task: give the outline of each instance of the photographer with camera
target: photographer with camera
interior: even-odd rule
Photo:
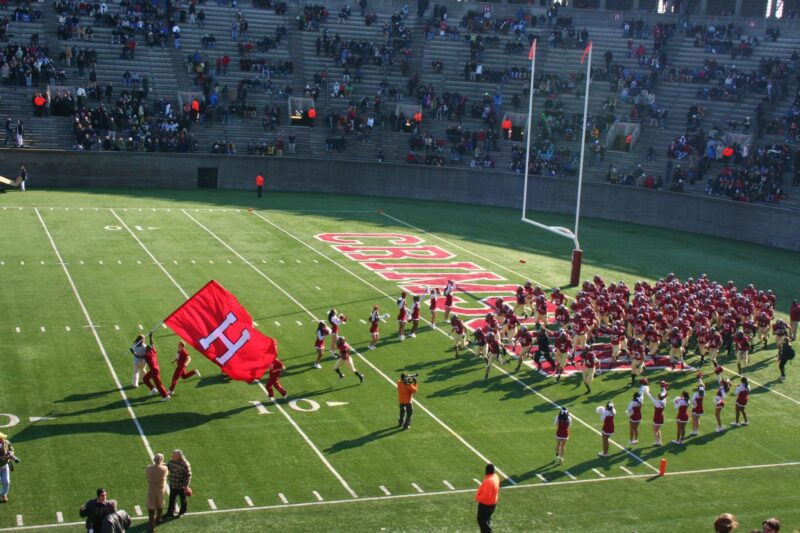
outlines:
[[[407,374],[403,373],[397,382],[397,386],[400,410],[398,426],[404,430],[408,430],[410,426],[413,413],[412,400],[412,396],[418,391],[417,380],[418,374]]]
[[[7,435],[0,433],[0,480],[2,483],[2,488],[0,491],[0,503],[4,503],[8,502],[8,493],[10,489],[10,473],[14,468],[13,464],[17,464],[21,461],[15,456],[13,447],[7,439]]]

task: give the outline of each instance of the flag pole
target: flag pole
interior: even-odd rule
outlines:
[[[579,223],[581,203],[586,137],[586,131],[588,119],[589,87],[590,89],[592,56],[593,46],[591,40],[582,60],[587,59],[587,68],[584,100],[583,125],[580,140],[580,154],[578,184],[576,205],[575,224],[573,234],[575,249],[574,247],[572,258],[572,268],[570,280],[570,286],[577,286],[579,282],[582,259],[582,253],[579,242]],[[588,51],[588,59],[586,56]]]
[[[149,335],[156,331],[160,326],[164,324],[164,322],[163,321],[159,321],[148,333],[148,335]]]
[[[526,218],[527,203],[528,181],[529,172],[530,152],[532,113],[533,94],[535,73],[535,63],[537,39],[534,39],[530,50],[531,68],[529,95],[529,106],[526,127],[526,154],[524,176],[523,201],[522,212],[522,219]]]

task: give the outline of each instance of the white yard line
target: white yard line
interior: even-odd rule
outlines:
[[[306,434],[282,406],[274,404],[300,435],[307,443],[328,469],[340,482],[347,491],[353,498],[357,498],[357,495],[349,485]],[[188,299],[189,295],[183,288],[167,270],[157,259],[147,247],[119,216],[112,209],[111,211],[114,215],[134,239],[153,261],[157,263],[159,267],[178,290],[184,298]],[[259,381],[259,386],[267,397],[268,395],[266,389]]]
[[[356,499],[347,499],[320,501],[312,501],[289,504],[284,495],[279,494],[284,504],[222,509],[214,511],[203,511],[187,512],[185,516],[201,516],[217,514],[224,514],[292,508],[301,508],[333,505],[354,504],[368,502],[435,497],[449,495],[475,493],[475,488],[437,491],[432,492],[412,493],[389,495],[385,487],[381,486],[386,496],[375,496]],[[649,474],[640,474],[629,476],[600,477],[585,479],[576,479],[569,472],[565,471],[570,480],[544,483],[509,485],[503,485],[499,488],[504,491],[511,490],[545,490],[563,485],[574,485],[611,482],[629,480],[651,479],[656,476]],[[674,476],[697,475],[730,471],[800,466],[800,461],[795,462],[716,468],[674,472],[666,472],[665,477]],[[0,532],[20,531],[25,530],[62,527],[60,526],[73,527],[84,525],[84,521],[75,522],[0,528]],[[480,484],[479,480],[475,479],[476,484]]]
[[[181,210],[184,214],[207,232],[220,243],[268,282],[293,302],[316,322],[320,321],[310,310],[262,271],[252,262],[248,260],[226,242],[205,226],[189,214],[186,210]],[[481,459],[484,463],[492,463],[489,459],[465,440],[461,435],[457,433],[420,402],[415,399],[414,403],[422,410],[466,447]],[[354,349],[353,353],[380,375],[394,388],[396,385],[394,381],[370,361]],[[503,478],[513,484],[516,482],[497,467],[496,472]],[[255,215],[271,224],[273,224],[257,214]],[[304,244],[303,241],[291,236]]]
[[[394,298],[378,287],[333,259],[327,256],[298,237],[257,213],[254,213],[257,217],[285,234],[318,255],[327,260],[339,268],[386,297],[394,302]],[[494,367],[501,372],[515,381],[527,390],[538,396],[546,402],[560,410],[561,406],[521,380],[508,372],[502,367],[495,364]],[[609,440],[621,450],[658,473],[658,469],[648,463],[642,458],[630,451],[615,441]],[[580,423],[599,435],[600,431],[573,414],[573,419]],[[447,332],[440,328],[437,328],[437,332],[450,338],[452,338]],[[431,323],[423,317],[421,321]],[[469,351],[474,352],[470,347]]]
[[[530,280],[536,283],[536,280],[481,255],[457,244],[409,223],[399,219],[384,212],[382,215],[398,223],[414,230],[427,236],[432,237],[454,248],[461,250],[497,267],[513,274],[524,280]],[[765,385],[759,383],[753,380],[748,376],[750,383],[767,390],[796,404],[800,405],[800,400],[788,396]],[[723,367],[727,371],[733,375],[740,376],[738,373],[730,369]],[[574,298],[567,296],[568,299],[574,300]]]
[[[96,211],[101,210],[109,210],[136,211],[141,212],[145,209],[149,210],[153,212],[160,211],[170,212],[172,208],[144,206],[145,207],[131,207],[115,206],[109,207],[81,206],[6,206],[2,209],[17,209],[22,210],[33,209],[66,210],[74,209],[81,210],[87,209]],[[312,213],[376,213],[377,211],[373,209],[369,210],[346,210],[324,209],[291,209],[295,212]],[[232,212],[241,213],[242,209],[208,208],[190,208],[197,212]]]
[[[73,279],[68,269],[63,263],[63,259],[59,250],[55,243],[43,218],[37,208],[35,211],[39,219],[57,258],[60,263],[70,285],[73,293],[79,305],[90,328],[114,381],[116,387],[122,398],[128,412],[131,417],[144,445],[150,459],[155,455],[122,385],[110,360],[90,315],[80,295]]]

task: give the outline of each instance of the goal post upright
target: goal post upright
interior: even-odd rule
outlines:
[[[583,254],[578,238],[582,192],[582,186],[585,154],[586,132],[588,121],[588,112],[589,92],[591,80],[591,67],[593,46],[591,40],[586,48],[581,59],[581,65],[586,61],[587,66],[585,86],[582,132],[580,138],[581,145],[580,152],[577,194],[574,229],[571,231],[565,228],[546,225],[527,218],[527,204],[532,126],[532,112],[535,69],[536,39],[531,46],[529,57],[531,61],[531,70],[529,100],[526,137],[526,152],[523,193],[522,212],[522,221],[563,237],[571,239],[574,245],[571,258],[570,286],[575,287],[580,283],[580,277]]]

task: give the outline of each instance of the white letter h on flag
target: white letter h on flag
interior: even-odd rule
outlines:
[[[233,342],[224,334],[226,329],[231,325],[237,321],[237,317],[230,311],[223,322],[212,332],[207,337],[200,339],[200,343],[203,348],[207,350],[215,340],[220,340],[226,346],[227,350],[223,355],[217,357],[216,361],[223,367],[250,338],[250,334],[248,330],[243,330],[241,336],[237,341]]]

